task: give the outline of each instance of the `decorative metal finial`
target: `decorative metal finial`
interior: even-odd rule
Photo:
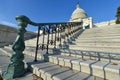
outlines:
[[[78,1],[76,8],[80,8],[80,3]]]

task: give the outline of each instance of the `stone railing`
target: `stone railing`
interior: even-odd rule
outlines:
[[[97,23],[94,24],[95,27],[103,27],[113,25],[117,24],[115,22],[115,20],[111,20],[109,21],[108,21]]]

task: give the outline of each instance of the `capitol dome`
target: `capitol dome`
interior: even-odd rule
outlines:
[[[83,9],[81,9],[79,3],[78,3],[75,10],[73,12],[71,16],[70,21],[80,21],[85,18],[87,18],[87,15]]]

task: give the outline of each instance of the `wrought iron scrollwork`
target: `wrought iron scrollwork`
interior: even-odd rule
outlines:
[[[47,44],[39,44],[39,49],[43,50],[47,48]]]

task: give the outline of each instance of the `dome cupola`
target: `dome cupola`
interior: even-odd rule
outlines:
[[[78,3],[77,2],[76,8],[73,12],[71,16],[70,21],[80,21],[85,18],[87,18],[87,15],[84,10],[80,8],[80,4]]]

